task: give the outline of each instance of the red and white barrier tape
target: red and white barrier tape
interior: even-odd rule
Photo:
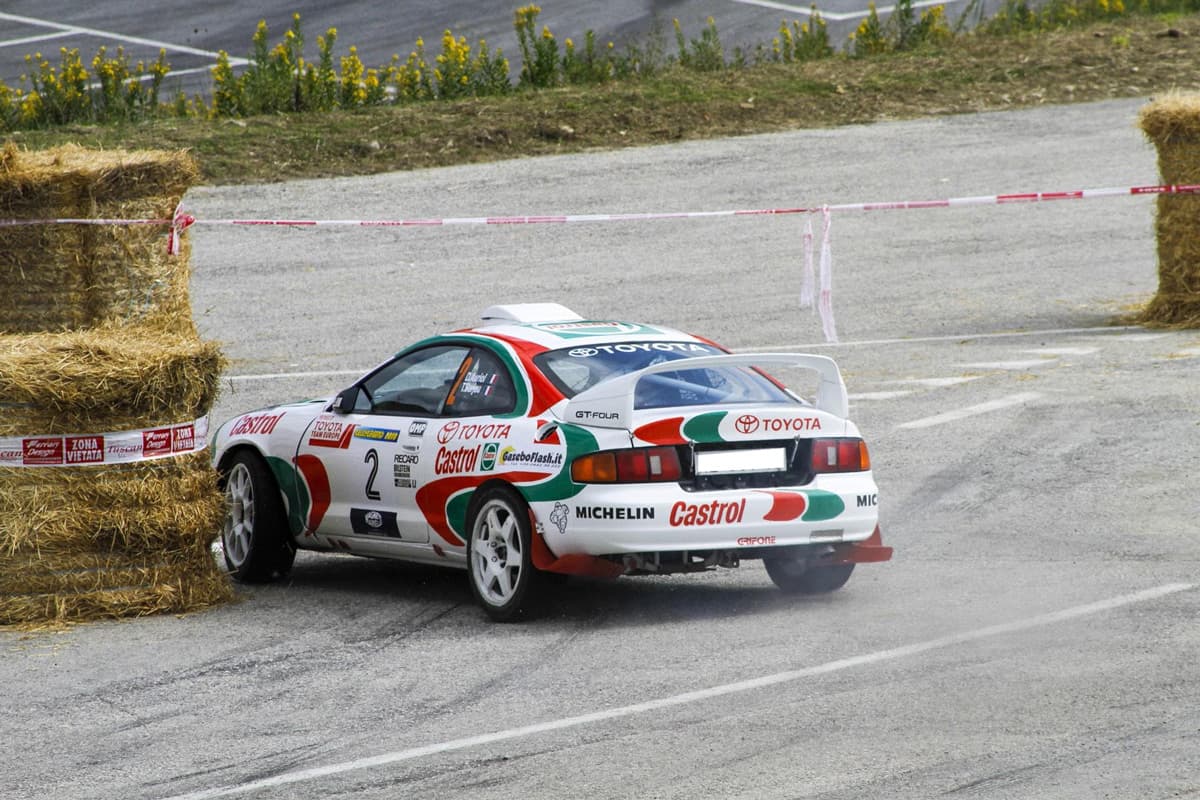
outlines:
[[[420,227],[465,225],[486,225],[490,226],[603,222],[620,222],[774,215],[788,215],[833,212],[902,210],[1091,199],[1107,197],[1149,195],[1200,194],[1200,185],[1154,185],[1150,186],[1100,188],[1054,192],[1035,192],[928,200],[833,204],[823,206],[686,212],[658,212],[606,214],[460,217],[397,219],[209,219],[197,218],[184,212],[181,205],[170,219],[97,219],[75,218],[39,219],[0,219],[0,227],[61,224],[102,225],[169,225],[176,235],[193,225],[224,225],[258,227],[314,227],[345,226],[367,228]]]
[[[192,225],[226,225],[256,227],[327,227],[332,226],[372,228],[478,225],[489,226],[607,222],[623,222],[753,216],[788,215],[856,211],[902,210],[1091,199],[1107,197],[1174,194],[1200,194],[1200,184],[1099,188],[1059,192],[1035,192],[929,200],[834,204],[812,207],[727,210],[684,212],[657,212],[606,214],[464,217],[365,220],[361,219],[198,219],[178,211],[172,225],[180,231]]]
[[[208,417],[204,416],[190,422],[148,429],[94,434],[42,435],[0,438],[0,467],[67,467],[130,463],[181,455],[202,451],[207,447]]]
[[[658,212],[606,214],[421,218],[407,219],[199,219],[185,212],[181,202],[170,219],[0,219],[0,227],[66,224],[97,225],[169,225],[168,254],[178,253],[182,231],[195,225],[261,227],[332,227],[391,228],[473,225],[489,226],[644,221],[808,214],[821,213],[823,221],[822,244],[820,262],[820,290],[817,304],[827,342],[837,341],[832,312],[832,259],[830,241],[830,216],[833,212],[903,210],[1013,204],[1128,196],[1200,194],[1200,185],[1152,185],[1148,186],[1097,188],[1070,191],[1034,192],[927,200],[832,204],[818,207],[803,207],[683,212]],[[806,284],[802,285],[801,306],[812,307],[813,287],[809,276],[812,270],[812,234],[809,226],[804,235]]]

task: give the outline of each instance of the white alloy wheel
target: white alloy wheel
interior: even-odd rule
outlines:
[[[527,508],[520,496],[506,487],[492,487],[482,491],[477,497],[469,522],[468,553],[468,568],[472,591],[488,615],[495,621],[509,622],[528,615],[532,611],[541,575],[532,564],[532,531]]]
[[[253,482],[249,469],[245,463],[238,461],[227,475],[225,490],[227,508],[222,537],[222,542],[227,563],[232,570],[236,570],[243,566],[249,554],[254,531],[255,519],[255,503]]]
[[[290,573],[296,551],[290,537],[282,498],[275,478],[265,460],[254,451],[244,450],[234,454],[223,475],[223,485],[226,502],[226,511],[221,537],[226,564],[232,577],[239,581],[250,582],[269,581]]]
[[[505,499],[493,499],[483,505],[476,517],[472,533],[472,577],[484,602],[493,606],[503,606],[513,599],[520,584],[524,563],[520,526],[515,511]]]

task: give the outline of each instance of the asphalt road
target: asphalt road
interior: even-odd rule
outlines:
[[[544,620],[510,627],[488,624],[459,573],[339,557],[302,557],[287,584],[240,590],[242,602],[203,614],[90,625],[57,634],[1,633],[0,797],[541,798],[1157,798],[1200,796],[1200,648],[1196,482],[1200,334],[1113,327],[1112,320],[1156,288],[1152,199],[1126,198],[1022,205],[834,215],[834,303],[842,345],[824,346],[817,318],[799,308],[801,219],[780,217],[547,226],[381,230],[194,229],[192,300],[203,336],[222,340],[234,366],[217,418],[276,400],[328,392],[414,337],[469,323],[491,302],[558,300],[587,315],[672,323],[743,349],[812,349],[835,356],[846,373],[854,416],[872,446],[885,539],[897,548],[894,562],[862,566],[842,592],[798,601],[778,594],[759,565],[693,577],[568,583]],[[1139,102],[1114,102],[784,134],[331,181],[193,190],[188,203],[201,220],[237,216],[361,218],[701,210],[952,197],[1156,183],[1155,157],[1133,125]]]

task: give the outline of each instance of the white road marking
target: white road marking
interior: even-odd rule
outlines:
[[[1127,342],[1139,342],[1156,340],[1172,334],[1166,332],[1156,333],[1143,332],[1141,333],[1132,333],[1120,338]]]
[[[38,43],[51,40],[73,36],[75,33],[71,31],[63,31],[61,32],[51,33],[35,36],[26,37],[10,40],[0,41],[0,47],[18,46]]]
[[[1112,333],[1125,334],[1131,340],[1146,336],[1156,338],[1165,334],[1143,334],[1144,329],[1139,326],[1120,326],[1108,328],[1078,328],[1052,329],[1016,332],[976,333],[922,337],[848,341],[833,343],[820,342],[816,343],[783,344],[766,347],[756,347],[740,348],[738,352],[750,353],[758,351],[772,351],[778,349],[807,349],[898,345],[952,341],[959,342],[994,339],[1056,335],[1084,334],[1103,335]]]
[[[225,379],[234,382],[245,382],[316,377],[357,377],[365,374],[369,368],[365,368],[358,370],[337,370],[323,371],[289,372],[229,376]]]
[[[974,369],[1019,371],[1057,364],[1057,359],[1051,358],[1049,359],[1039,359],[1012,361],[982,362],[958,364],[958,366]]]
[[[755,6],[811,16],[816,12],[823,19],[834,21],[843,21],[869,17],[870,12],[866,10],[844,13],[821,11],[812,6],[801,6],[782,3],[771,0],[731,0],[736,3]],[[945,5],[948,0],[922,0],[911,4],[912,9],[938,5]],[[895,10],[895,5],[880,6],[876,10],[879,15],[887,15]]]
[[[896,427],[902,429],[918,429],[931,427],[952,422],[982,414],[1002,410],[1034,401],[1042,396],[1039,392],[1029,392],[1014,395],[945,413],[900,424]]]
[[[1056,348],[1042,348],[1021,350],[1020,352],[1031,354],[1037,354],[1053,356],[1072,355],[1089,355],[1098,352],[1100,348],[1094,347],[1060,347]]]
[[[935,388],[943,388],[975,380],[982,376],[967,376],[965,377],[927,378],[919,379],[904,379],[885,381],[881,382],[884,384],[896,385],[913,384]]]
[[[857,393],[848,394],[848,400],[855,401],[865,400],[869,401],[876,400],[890,400],[910,395],[914,392],[906,390],[899,390],[895,391],[884,391]]]
[[[203,50],[183,45],[138,37],[97,29],[65,24],[0,12],[0,20],[7,20],[21,23],[36,27],[42,27],[77,35],[86,35],[115,40],[126,43],[142,45],[158,49],[201,56],[215,60],[219,56],[217,52]],[[234,66],[244,66],[250,62],[246,59],[229,56],[229,63]]]
[[[623,718],[830,674],[842,671],[910,657],[958,645],[1060,623],[1159,599],[1194,588],[1195,584],[1173,583],[1040,615],[893,648],[840,659],[809,667],[777,673],[620,707],[373,756],[340,763],[288,772],[235,785],[211,788],[173,797],[168,800],[201,800],[247,793],[305,782],[358,770],[375,768],[445,753]]]

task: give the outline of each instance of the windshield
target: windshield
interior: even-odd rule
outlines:
[[[696,342],[630,342],[566,348],[545,352],[534,357],[534,364],[569,398],[607,379],[631,373],[652,365],[675,360],[685,361],[689,358],[727,354],[718,347]],[[635,391],[634,409],[648,409],[687,405],[754,403],[798,403],[795,398],[757,371],[742,367],[685,369],[682,364],[680,370],[650,374],[639,381]]]

